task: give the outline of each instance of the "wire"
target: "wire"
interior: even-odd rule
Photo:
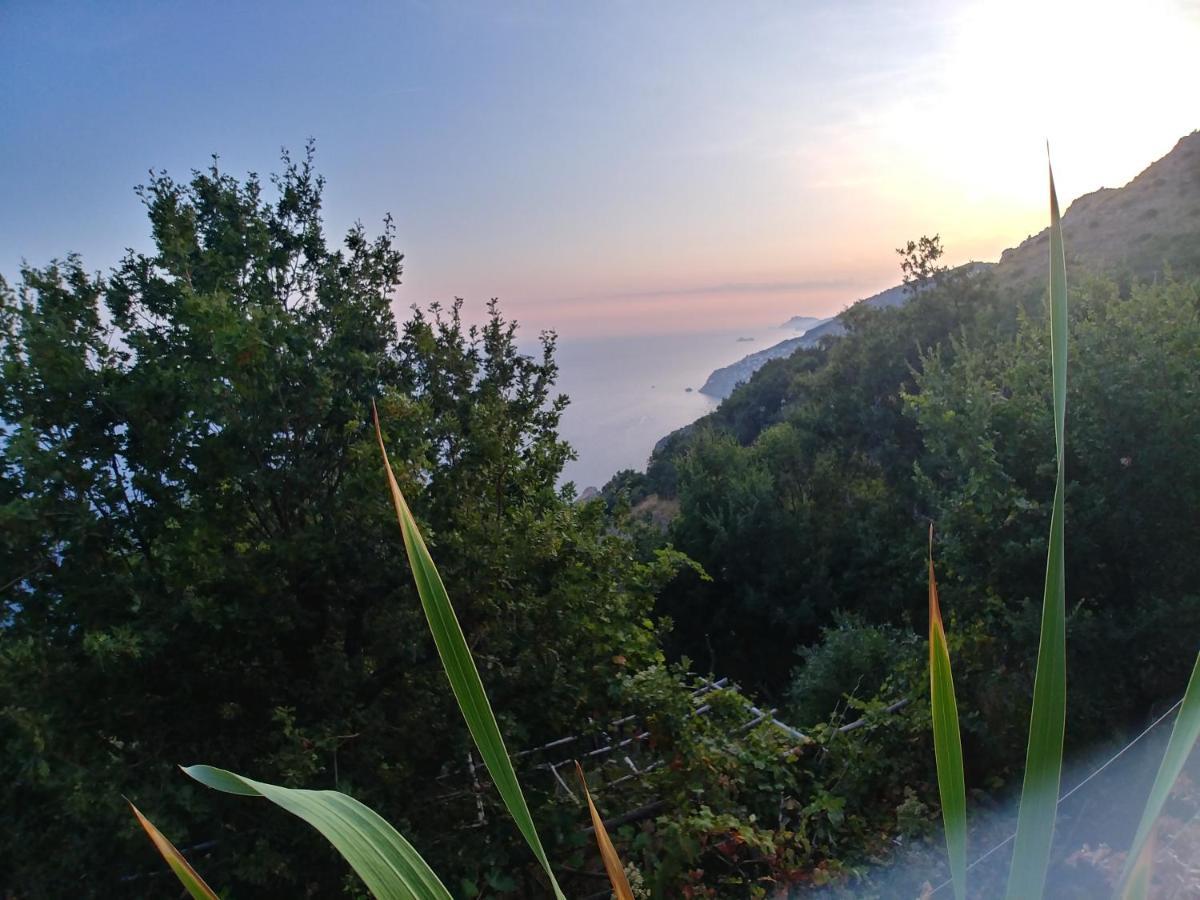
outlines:
[[[1182,697],[1163,714],[1115,754],[1068,791],[1059,797],[1056,806],[1060,805],[1110,766],[1178,709],[1182,703]],[[967,866],[968,873],[1001,849],[1012,843],[1016,835],[1013,831],[1007,838],[984,853]],[[930,897],[952,884],[952,878],[944,881],[932,890]]]

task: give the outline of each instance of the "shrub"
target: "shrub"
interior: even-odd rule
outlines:
[[[851,698],[866,700],[877,696],[890,676],[897,671],[902,662],[920,658],[923,650],[919,637],[907,630],[896,626],[871,624],[852,614],[838,614],[834,626],[823,630],[820,642],[798,649],[802,664],[795,669],[787,694],[787,715],[791,721],[806,726],[825,721]]]

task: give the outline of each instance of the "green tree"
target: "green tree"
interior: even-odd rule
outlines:
[[[939,262],[944,253],[939,234],[932,237],[922,236],[916,241],[909,240],[904,246],[895,250],[901,258],[901,268],[906,294],[912,295],[934,284],[949,270]]]
[[[666,452],[676,473],[680,512],[670,531],[675,544],[714,578],[709,584],[685,574],[665,591],[661,606],[676,622],[670,646],[703,662],[714,658],[722,671],[777,698],[786,687],[797,644],[813,643],[839,610],[857,611],[873,622],[901,624],[922,611],[921,570],[929,515],[912,474],[923,451],[921,433],[903,403],[925,361],[927,348],[942,346],[951,357],[955,335],[1003,335],[1015,330],[1018,306],[1002,299],[987,273],[965,272],[942,278],[897,308],[853,307],[841,315],[847,332],[819,347],[802,349],[765,367]]]
[[[554,396],[553,334],[534,358],[516,351],[516,328],[492,305],[482,328],[463,324],[459,303],[417,312],[399,329],[390,304],[402,264],[389,220],[375,238],[356,225],[337,248],[327,242],[321,222],[322,185],[309,150],[268,182],[235,179],[214,165],[181,183],[156,173],[140,192],[149,216],[155,250],[131,254],[107,277],[88,275],[78,257],[23,271],[17,287],[0,286],[0,563],[0,818],[0,864],[8,887],[24,897],[139,895],[159,889],[135,878],[158,869],[120,800],[131,796],[182,844],[216,841],[204,868],[214,882],[259,893],[267,882],[292,895],[336,894],[345,875],[342,864],[300,827],[262,822],[263,810],[201,796],[173,767],[203,759],[283,783],[350,790],[397,821],[447,877],[483,882],[491,870],[517,874],[512,890],[531,890],[520,838],[504,816],[486,815],[486,828],[459,831],[478,816],[467,775],[437,781],[447,767],[465,767],[469,743],[444,681],[403,562],[369,424],[370,400],[378,398],[391,455],[436,554],[512,746],[558,737],[610,700],[616,675],[657,661],[657,626],[648,618],[656,585],[676,566],[670,554],[637,564],[623,539],[609,532],[600,505],[577,507],[554,486],[570,450],[556,435],[564,398]],[[534,804],[548,804],[552,785],[533,786]]]
[[[1084,280],[1071,296],[1072,374],[1068,385],[1072,436],[1067,463],[1066,513],[1073,536],[1067,562],[1068,604],[1073,613],[1070,669],[1089,689],[1072,702],[1070,735],[1081,743],[1123,727],[1158,699],[1178,691],[1200,622],[1200,564],[1194,552],[1194,508],[1200,500],[1200,414],[1188,398],[1200,393],[1200,380],[1194,362],[1200,338],[1196,281],[1137,285],[1124,297],[1110,280]],[[1045,558],[1041,542],[1049,521],[1051,497],[1048,477],[1054,458],[1047,384],[1048,337],[1040,322],[1025,318],[1012,337],[960,341],[953,354],[931,353],[904,402],[920,428],[924,450],[915,471],[923,502],[939,525],[939,552],[946,594],[957,609],[971,616],[1006,616],[1039,595]],[[994,634],[1012,632],[1008,622]],[[1015,646],[1004,655],[1020,659]]]

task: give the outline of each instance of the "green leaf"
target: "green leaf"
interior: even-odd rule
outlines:
[[[1125,864],[1122,881],[1133,885],[1134,868],[1140,865],[1148,869],[1149,863],[1143,851],[1149,844],[1156,823],[1171,790],[1200,735],[1200,654],[1198,656],[1191,675],[1165,751]]]
[[[1127,860],[1127,869],[1119,883],[1118,900],[1147,900],[1151,886],[1154,854],[1155,850],[1155,833],[1152,827],[1147,839],[1136,857],[1131,853]]]
[[[211,788],[231,794],[264,797],[316,828],[343,856],[378,900],[450,900],[451,896],[437,876],[411,845],[379,815],[353,798],[339,792],[292,789],[256,781],[224,770],[203,765],[195,765],[182,769],[191,777]]]
[[[499,793],[519,829],[546,873],[556,897],[565,900],[543,847],[465,638],[442,581],[394,475],[384,444],[377,411],[373,406],[374,424],[394,505],[417,590],[444,669],[472,737]]]
[[[932,556],[933,529],[931,525],[928,583],[930,633],[929,637],[931,714],[939,789],[951,877],[956,898],[966,900],[966,847],[967,841],[965,780],[958,715],[948,646],[941,614]]]
[[[1040,638],[1026,762],[1013,857],[1007,892],[1008,900],[1033,900],[1042,896],[1052,843],[1061,773],[1066,706],[1064,469],[1067,348],[1067,300],[1064,245],[1052,169],[1050,173],[1050,306],[1053,400],[1057,465],[1045,581]]]
[[[156,848],[183,886],[195,900],[219,900],[218,896],[192,867],[173,844],[147,819],[133,803],[127,800],[135,816],[154,844]]]

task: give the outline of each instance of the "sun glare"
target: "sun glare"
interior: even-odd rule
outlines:
[[[1040,137],[1050,141],[1056,156],[1065,161],[1063,187],[1066,197],[1133,176],[1146,162],[1170,148],[1161,142],[1177,138],[1194,126],[1195,90],[1200,78],[1200,18],[1175,4],[1156,0],[1138,3],[1073,0],[1045,3],[1028,0],[985,0],[965,9],[952,25],[953,37],[942,74],[948,112],[941,132],[958,157],[950,172],[977,185],[977,190],[1037,192],[1041,179],[1030,179],[1028,168],[1042,164],[1029,145]]]
[[[873,191],[896,207],[921,212],[930,227],[953,234],[957,252],[988,257],[1041,225],[1046,140],[1052,148],[1064,203],[1100,187],[1119,187],[1195,127],[1195,89],[1200,80],[1200,16],[1174,3],[1157,0],[1136,4],[1074,0],[1040,3],[1029,0],[982,0],[963,9],[947,24],[940,50],[902,83],[889,85],[873,108],[863,113],[854,140],[864,148],[859,170],[872,172]]]

